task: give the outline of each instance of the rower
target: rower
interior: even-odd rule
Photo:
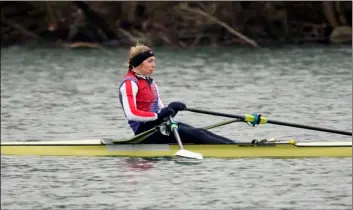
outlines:
[[[165,106],[161,99],[160,93],[156,83],[151,77],[155,69],[156,63],[156,57],[153,51],[148,46],[138,44],[130,48],[128,63],[129,65],[128,70],[120,85],[118,90],[120,102],[129,124],[136,135],[160,125],[162,123],[167,120],[169,116],[175,116],[178,112],[186,109],[186,105],[181,102],[172,102],[167,106]],[[205,129],[197,128],[187,124],[178,122],[177,125],[180,136],[184,143],[205,144],[233,144],[237,142],[215,134]],[[165,135],[160,132],[156,132],[141,142],[145,144],[162,144],[175,143],[175,139],[173,135]]]

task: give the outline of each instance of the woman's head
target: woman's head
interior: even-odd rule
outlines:
[[[145,76],[149,76],[153,73],[155,66],[155,62],[156,58],[155,58],[154,54],[150,48],[146,46],[141,44],[137,44],[137,45],[130,48],[129,55],[129,70],[134,69],[135,73],[141,74]]]

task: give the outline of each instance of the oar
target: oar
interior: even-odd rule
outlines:
[[[293,123],[277,121],[275,120],[269,120],[261,116],[260,120],[260,124],[265,124],[265,123],[281,125],[286,126],[294,127],[312,130],[327,132],[345,135],[352,136],[352,132],[331,129],[318,127]],[[255,118],[253,115],[246,114],[244,115],[238,115],[223,113],[216,112],[203,110],[191,108],[187,108],[186,110],[192,112],[205,114],[219,116],[225,117],[236,118],[241,120],[245,122],[250,122],[250,123],[254,122]]]
[[[173,116],[169,116],[169,118],[171,125],[171,129],[174,134],[176,140],[179,146],[179,150],[174,154],[177,156],[179,156],[194,159],[203,159],[203,155],[199,153],[192,152],[184,149],[183,145],[180,138],[178,131],[178,127],[176,123],[174,121],[172,117]]]
[[[151,129],[141,133],[131,138],[127,139],[116,140],[112,140],[113,143],[133,143],[131,144],[139,143],[141,142],[154,133],[158,131],[158,127],[157,126]]]
[[[229,124],[236,122],[240,122],[242,120],[236,119],[232,119],[234,120],[229,120],[222,122],[218,123],[203,127],[201,128],[204,129],[208,130],[210,129],[223,126]]]

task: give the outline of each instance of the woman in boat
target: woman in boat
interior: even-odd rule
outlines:
[[[118,90],[120,102],[129,124],[136,135],[153,128],[167,120],[170,115],[174,117],[178,111],[186,110],[186,105],[181,102],[171,102],[168,106],[164,106],[159,93],[158,87],[154,80],[151,77],[156,65],[156,57],[153,51],[147,46],[139,44],[130,48],[128,60],[129,65],[127,74],[123,78]],[[179,134],[183,143],[206,144],[234,144],[235,142],[231,140],[213,133],[207,130],[195,127],[182,123],[178,123],[178,128]],[[148,144],[149,143],[158,144],[177,143],[173,135],[164,135],[159,130],[144,140],[142,143]]]

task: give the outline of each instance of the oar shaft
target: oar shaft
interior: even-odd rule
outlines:
[[[312,126],[306,125],[297,124],[293,123],[284,122],[273,120],[267,120],[267,123],[280,125],[294,127],[306,129],[320,131],[333,133],[345,135],[352,136],[352,132],[343,131],[339,130],[324,128]]]
[[[171,128],[172,132],[173,132],[179,146],[180,150],[184,150],[183,144],[182,144],[180,136],[178,132],[178,128],[176,126],[178,125],[173,126],[172,124]],[[172,117],[170,115],[169,118],[171,123],[175,123]]]
[[[139,143],[143,141],[147,138],[153,134],[158,131],[157,127],[153,127],[155,128],[152,128],[133,137],[129,139],[117,140],[113,140],[114,143],[132,143],[134,144]]]
[[[222,113],[210,111],[197,109],[192,108],[188,108],[185,110],[197,113],[213,115],[218,116],[228,117],[232,118],[236,118],[242,120],[246,119],[243,117],[245,116],[239,115],[230,114],[226,113]]]
[[[144,140],[153,134],[159,131],[159,129],[157,125],[156,127],[152,128],[151,129],[137,135],[129,139],[112,140],[113,143],[128,143],[135,144],[143,142]],[[233,123],[235,122],[239,122],[241,120],[235,119],[231,120],[229,120],[222,122],[210,125],[201,128],[208,130],[209,129],[210,129]],[[181,139],[180,136],[179,139]]]
[[[214,124],[203,127],[201,128],[204,129],[208,130],[210,129],[219,127],[229,124],[236,122],[241,122],[241,120],[237,119],[234,119],[230,120]]]
[[[343,131],[339,130],[324,128],[312,126],[298,124],[292,123],[284,122],[273,120],[266,120],[266,123],[281,125],[286,126],[294,127],[312,130],[327,132],[345,135],[352,136],[352,132]],[[224,117],[235,118],[245,121],[245,117],[241,115],[238,115],[223,113],[216,112],[203,110],[191,108],[188,108],[185,110],[197,113],[207,114],[211,115],[220,116]]]
[[[171,125],[171,129],[174,134],[175,138],[176,139],[180,149],[174,154],[177,156],[179,156],[187,158],[195,159],[199,159],[199,160],[203,159],[203,155],[201,153],[197,153],[189,151],[184,149],[181,139],[179,135],[178,128],[178,126],[174,121],[172,117],[173,116],[169,116],[169,118]]]

